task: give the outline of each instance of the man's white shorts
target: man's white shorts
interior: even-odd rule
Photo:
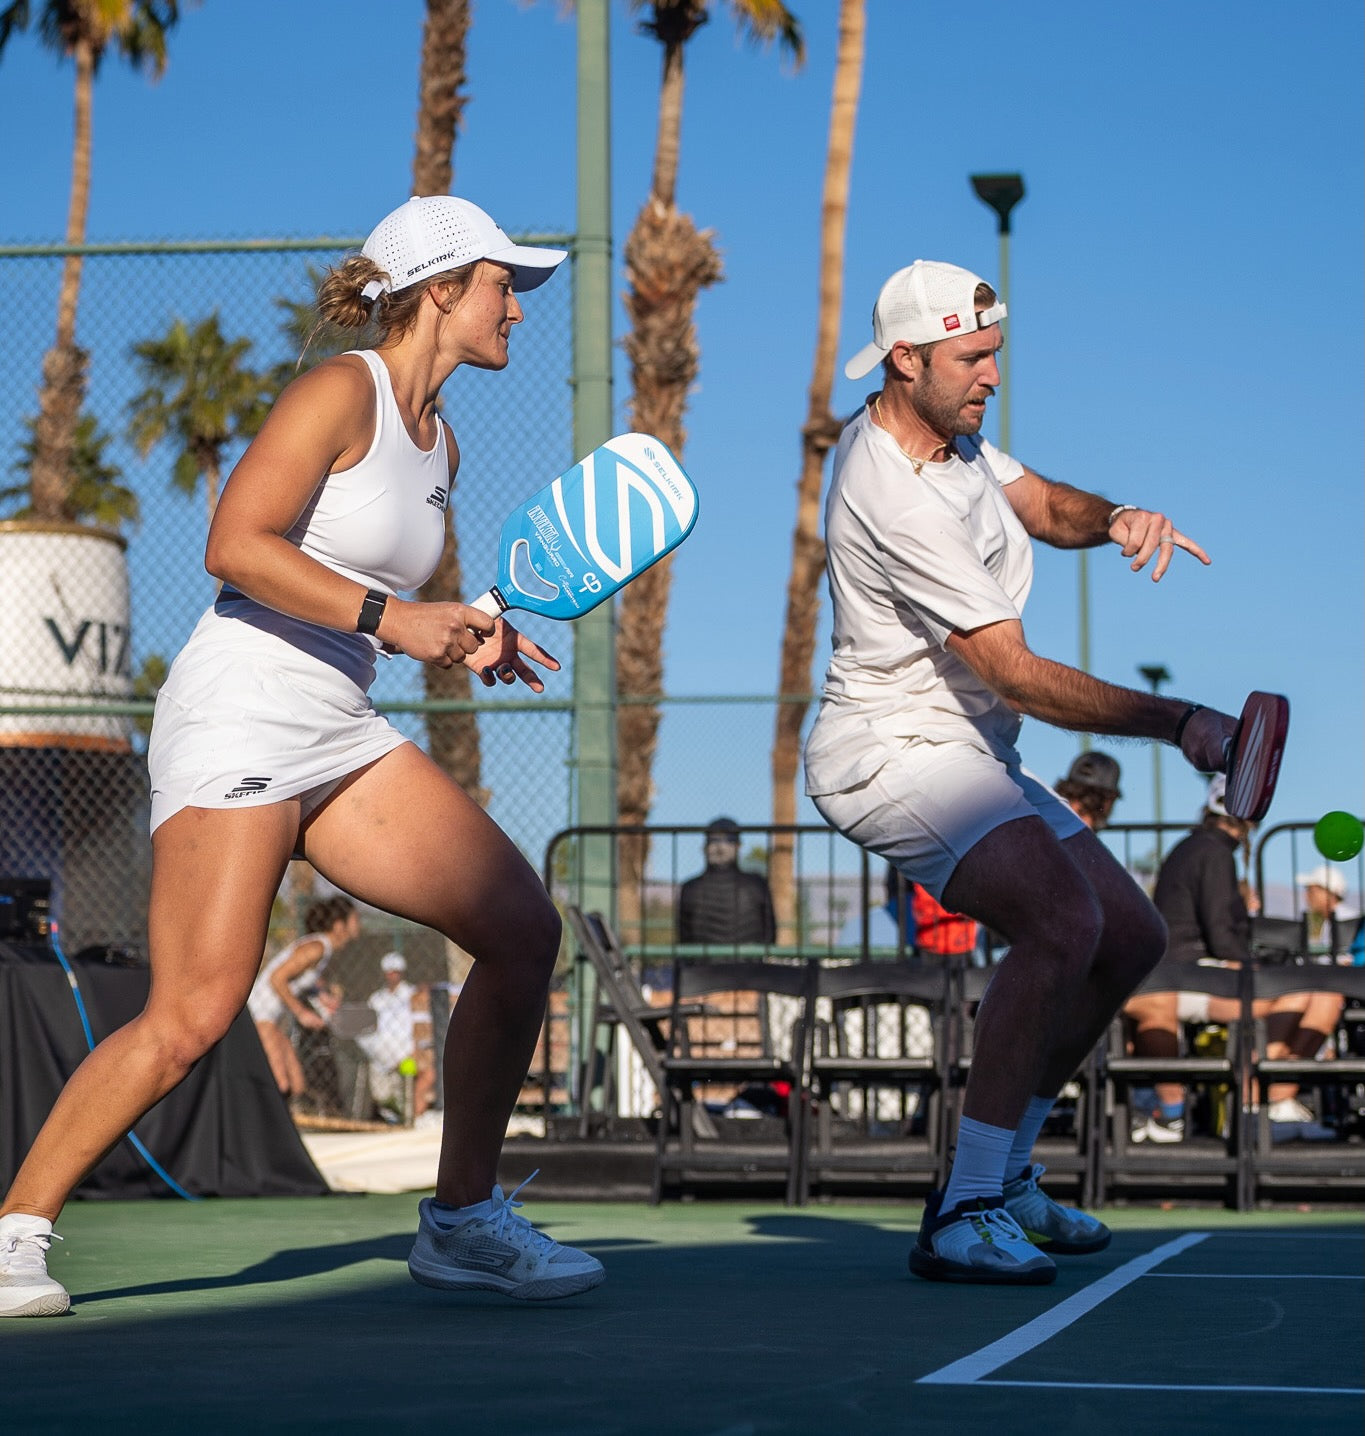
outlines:
[[[1085,825],[1062,799],[1034,775],[1017,763],[1009,764],[968,744],[914,739],[893,754],[873,778],[849,790],[812,798],[825,820],[863,848],[882,857],[938,899],[961,859],[987,834],[1003,824],[1024,817],[1041,817],[1061,840],[1082,831]]]

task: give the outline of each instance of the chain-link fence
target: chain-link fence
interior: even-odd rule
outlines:
[[[298,357],[318,276],[358,238],[86,246],[81,253],[77,340],[88,356],[63,513],[39,496],[34,434],[45,378],[51,380],[58,297],[68,252],[60,246],[0,246],[0,264],[12,315],[0,368],[0,719],[0,875],[51,878],[53,910],[69,947],[144,944],[149,855],[144,752],[152,698],[167,666],[215,594],[203,561],[211,490],[226,479],[245,446],[246,404],[223,398],[222,440],[211,451],[177,436],[179,397],[188,385],[241,395],[289,376]],[[458,437],[463,461],[451,504],[464,572],[477,591],[490,583],[505,508],[572,462],[571,283],[560,281],[536,292],[512,341],[513,362],[502,375],[461,368],[446,387],[442,406]],[[528,702],[475,688],[482,786],[490,792],[489,811],[535,862],[552,833],[570,820],[570,665],[546,699]],[[422,666],[401,659],[382,663],[372,696],[402,730],[427,747],[433,726],[449,719],[426,703]],[[525,628],[569,664],[563,632],[528,618]],[[534,242],[567,244],[566,236],[536,234]]]

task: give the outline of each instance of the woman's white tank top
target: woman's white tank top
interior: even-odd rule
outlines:
[[[353,350],[369,367],[376,391],[375,433],[367,454],[351,468],[327,474],[285,537],[302,551],[335,572],[389,594],[416,589],[430,578],[443,549],[450,484],[445,425],[438,422],[435,446],[425,452],[412,441],[400,415],[387,368],[377,352]],[[377,641],[365,635],[336,631],[277,612],[226,586],[211,610],[205,614],[190,642],[208,638],[207,628],[219,639],[249,638],[249,631],[270,635],[336,669],[366,690],[372,678]],[[227,632],[219,630],[224,622],[234,627]]]

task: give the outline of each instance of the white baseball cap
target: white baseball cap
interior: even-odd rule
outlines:
[[[1006,317],[1007,306],[1001,301],[977,314],[973,299],[977,286],[985,282],[976,275],[958,266],[942,262],[918,260],[892,275],[882,287],[873,311],[874,340],[847,361],[844,372],[849,379],[859,379],[884,360],[896,343],[927,344],[987,327]]]
[[[1227,781],[1226,775],[1220,773],[1213,775],[1210,779],[1204,806],[1204,811],[1225,817],[1229,816],[1225,805]]]
[[[381,959],[380,965],[382,972],[405,972],[407,964],[404,957],[396,952],[390,952]]]
[[[375,299],[380,293],[400,291],[436,275],[485,258],[507,266],[513,270],[513,290],[524,293],[544,283],[567,256],[567,251],[514,244],[486,212],[467,200],[448,195],[413,197],[382,220],[369,235],[361,251],[387,275],[386,280],[372,280],[361,291],[366,299]]]
[[[1296,875],[1296,883],[1301,887],[1315,886],[1322,887],[1334,895],[1339,901],[1344,898],[1346,891],[1346,882],[1340,872],[1323,863],[1307,872]]]

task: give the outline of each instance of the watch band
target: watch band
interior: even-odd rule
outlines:
[[[356,633],[375,636],[385,610],[389,595],[379,590],[369,589],[366,594],[361,606],[355,629]]]

